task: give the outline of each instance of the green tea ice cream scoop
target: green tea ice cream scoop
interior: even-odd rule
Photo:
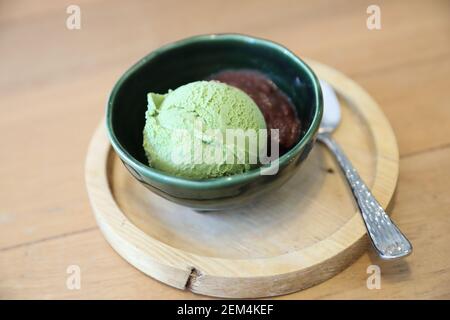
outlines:
[[[256,166],[255,158],[258,146],[254,146],[255,138],[259,136],[259,129],[266,130],[266,125],[263,115],[253,100],[245,93],[239,89],[216,81],[197,81],[182,86],[163,95],[154,93],[148,93],[148,109],[146,113],[146,121],[143,133],[143,146],[150,166],[154,168],[176,176],[193,179],[205,179],[242,173]]]

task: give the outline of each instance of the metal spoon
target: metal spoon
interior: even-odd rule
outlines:
[[[338,144],[330,135],[338,125],[340,121],[340,104],[332,87],[324,81],[320,81],[323,94],[324,106],[324,112],[317,139],[328,147],[335,157],[346,177],[359,208],[372,243],[380,257],[388,260],[400,258],[409,255],[412,251],[412,247],[409,241],[392,221],[374,197]]]

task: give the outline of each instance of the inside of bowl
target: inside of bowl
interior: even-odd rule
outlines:
[[[186,83],[204,79],[213,74],[223,70],[232,69],[253,69],[262,72],[272,80],[291,100],[302,123],[302,137],[310,126],[314,117],[317,101],[313,89],[314,85],[313,80],[305,69],[294,60],[289,58],[289,53],[279,47],[267,45],[267,43],[256,41],[219,38],[206,41],[190,41],[157,51],[142,60],[125,75],[115,89],[110,101],[112,113],[112,128],[120,144],[136,159],[147,166],[147,161],[142,145],[143,140],[142,133],[145,122],[145,113],[147,106],[147,92],[165,93],[170,89],[174,89]]]

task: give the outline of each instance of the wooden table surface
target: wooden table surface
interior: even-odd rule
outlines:
[[[300,55],[322,62],[340,70],[361,84],[378,102],[390,121],[397,137],[401,156],[399,181],[392,216],[414,245],[414,254],[399,262],[382,262],[369,251],[348,268],[330,280],[304,291],[281,297],[291,299],[320,298],[369,299],[450,298],[450,120],[450,1],[260,1],[108,1],[104,0],[50,1],[9,1],[0,2],[0,141],[1,145],[0,168],[0,298],[130,298],[141,299],[204,298],[197,295],[172,288],[147,277],[119,257],[102,236],[95,222],[87,197],[84,178],[84,164],[88,143],[103,114],[106,99],[112,86],[122,72],[145,54],[166,43],[195,34],[219,32],[238,32],[267,38],[280,42]],[[66,29],[67,6],[73,3],[81,7],[81,30]],[[381,266],[381,290],[367,290],[367,267],[373,264]],[[375,3],[381,8],[381,30],[368,30],[366,8]],[[66,285],[67,268],[72,265],[80,266],[81,290],[69,290]]]

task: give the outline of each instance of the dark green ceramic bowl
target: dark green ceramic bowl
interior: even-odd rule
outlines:
[[[320,84],[311,69],[300,59],[284,47],[270,41],[237,34],[220,34],[196,36],[167,45],[149,54],[128,70],[118,81],[114,87],[108,101],[106,123],[111,144],[125,165],[133,176],[152,191],[169,200],[199,210],[217,210],[247,204],[250,200],[263,193],[277,188],[294,174],[311,150],[321,121],[323,106]],[[143,131],[147,103],[146,96],[148,92],[166,93],[170,89],[174,89],[184,84],[203,79],[221,70],[242,68],[259,70],[265,74],[282,90],[289,96],[296,108],[303,127],[301,139],[293,148],[280,157],[279,170],[275,175],[260,175],[260,169],[255,169],[242,174],[205,180],[190,180],[170,175],[148,166],[143,147]]]

